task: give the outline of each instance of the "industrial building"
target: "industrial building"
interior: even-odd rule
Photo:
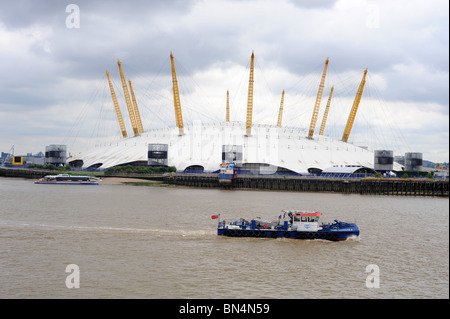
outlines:
[[[256,174],[272,174],[278,172],[302,174],[328,172],[368,172],[396,170],[402,170],[403,166],[394,161],[393,152],[389,150],[373,151],[366,147],[361,147],[348,142],[364,88],[367,70],[364,71],[347,123],[341,139],[328,137],[323,134],[332,97],[332,89],[329,96],[320,128],[317,133],[316,129],[328,64],[326,60],[318,90],[309,130],[282,126],[284,90],[280,105],[277,125],[264,125],[253,123],[253,109],[254,55],[252,52],[248,85],[247,116],[245,122],[230,122],[228,98],[227,100],[225,121],[221,123],[195,123],[184,126],[174,61],[172,53],[171,58],[174,110],[176,126],[144,131],[131,82],[126,83],[120,61],[118,63],[125,98],[133,132],[133,136],[128,135],[113,86],[107,71],[109,86],[122,136],[121,140],[100,144],[79,154],[67,158],[67,163],[74,167],[104,169],[120,165],[152,165],[175,166],[178,171],[217,171],[222,163],[235,162],[240,171]]]
[[[44,165],[45,158],[44,153],[40,152],[36,154],[28,153],[25,155],[17,155],[19,156],[14,155],[14,147],[13,145],[8,153],[1,152],[0,159],[0,166],[13,166],[18,167],[23,166],[27,166],[31,164],[40,165]]]

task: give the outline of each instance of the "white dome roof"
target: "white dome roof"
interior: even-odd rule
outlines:
[[[148,160],[148,144],[168,144],[168,166],[174,166],[179,170],[183,170],[192,165],[198,165],[203,167],[205,171],[214,171],[218,170],[222,161],[222,145],[241,145],[243,150],[242,163],[257,163],[268,164],[268,173],[280,167],[299,173],[304,173],[311,169],[323,170],[336,165],[356,165],[374,168],[374,152],[368,149],[328,137],[316,135],[310,140],[307,136],[307,132],[297,128],[279,127],[271,125],[252,125],[252,136],[245,136],[245,122],[230,122],[206,124],[197,122],[184,127],[184,135],[179,136],[177,127],[173,127],[149,131],[138,136],[99,145],[78,155],[68,159],[68,161],[83,160],[83,169],[95,165],[103,169],[122,164]],[[394,162],[394,169],[400,169],[400,165]]]

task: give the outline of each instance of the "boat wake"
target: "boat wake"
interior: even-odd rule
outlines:
[[[360,236],[352,235],[348,237],[347,237],[346,241],[355,241],[359,242],[360,240]]]
[[[194,237],[209,236],[213,236],[216,234],[214,230],[196,229],[170,229],[148,228],[121,227],[107,226],[89,226],[67,225],[36,224],[27,223],[23,223],[19,224],[4,224],[0,226],[11,228],[26,228],[27,230],[52,231],[56,231],[60,230],[67,231],[90,232],[105,233],[141,234],[149,234],[157,237],[168,236]]]

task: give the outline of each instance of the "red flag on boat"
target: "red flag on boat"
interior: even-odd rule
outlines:
[[[212,214],[211,219],[218,219],[219,217],[219,215],[213,215]]]

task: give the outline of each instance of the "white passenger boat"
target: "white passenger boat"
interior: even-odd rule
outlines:
[[[35,181],[35,184],[55,184],[76,185],[98,185],[100,181],[103,181],[99,178],[98,178],[90,176],[78,176],[66,174],[60,174],[56,175],[48,175],[42,178],[37,181]]]

